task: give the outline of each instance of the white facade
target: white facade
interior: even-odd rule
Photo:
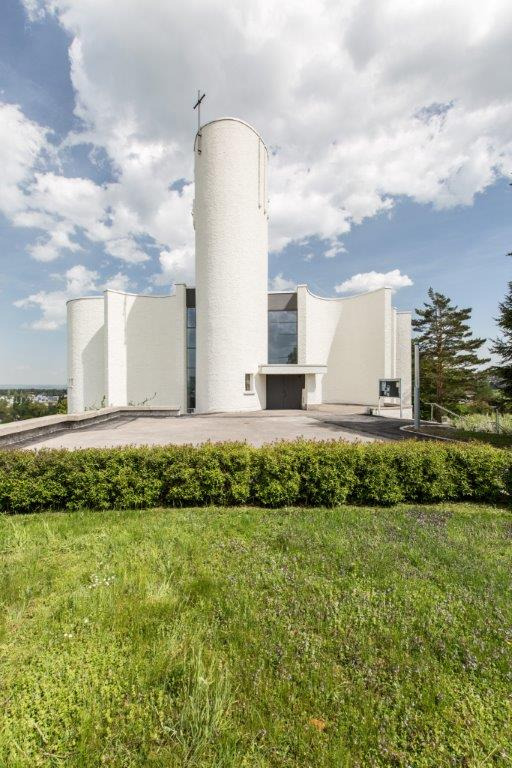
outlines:
[[[139,405],[184,405],[184,347],[185,333],[184,318],[185,304],[184,300],[185,286],[178,286],[175,296],[147,296],[122,293],[108,290],[104,295],[105,339],[105,360],[106,406]]]
[[[390,287],[344,298],[324,298],[313,295],[304,284],[297,287],[298,311],[298,364],[326,365],[327,373],[306,381],[308,392],[308,404],[332,403],[377,405],[378,380],[382,378],[402,378],[403,405],[411,406],[411,312],[398,312],[392,307]]]
[[[185,286],[178,285],[174,296],[143,296],[108,290],[101,297],[68,301],[68,412],[73,413],[104,407],[133,405],[174,406],[186,412],[185,347]]]
[[[304,284],[297,287],[297,293],[268,294],[267,150],[258,134],[247,124],[230,117],[204,125],[196,135],[194,224],[196,244],[196,291],[177,284],[173,296],[144,296],[108,290],[101,296],[68,301],[68,406],[70,414],[106,406],[144,405],[177,407],[183,413],[191,409],[202,412],[259,410],[268,407],[313,407],[322,403],[377,405],[379,378],[401,378],[404,407],[411,405],[411,312],[399,312],[392,307],[392,291],[388,288],[345,298],[324,298],[313,295]],[[273,360],[269,344],[269,310],[278,306],[297,320],[293,359]],[[282,406],[277,405],[280,386],[283,391]],[[194,328],[190,322],[191,312],[195,317]]]

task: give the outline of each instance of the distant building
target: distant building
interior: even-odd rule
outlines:
[[[57,404],[59,400],[59,396],[57,395],[35,394],[31,394],[27,397],[34,402],[42,404]]]
[[[196,288],[178,284],[172,296],[139,295],[107,290],[102,295],[68,301],[68,411],[78,412],[107,405],[118,406],[133,404],[177,406],[183,411],[212,412],[311,407],[322,403],[377,404],[379,378],[401,378],[404,406],[411,406],[411,313],[393,309],[391,288],[384,288],[360,295],[334,299],[314,296],[304,284],[292,292],[267,292],[268,269],[267,148],[251,126],[236,118],[222,118],[202,126],[195,139],[195,197],[193,213],[195,233]]]

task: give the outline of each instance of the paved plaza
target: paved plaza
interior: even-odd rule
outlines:
[[[196,415],[160,418],[126,416],[117,420],[63,432],[52,436],[36,439],[24,446],[28,449],[51,448],[63,448],[70,449],[132,445],[198,444],[206,442],[243,441],[258,446],[278,440],[292,440],[299,438],[318,440],[338,440],[370,442],[379,439],[399,439],[398,425],[392,420],[364,415],[349,408],[344,410],[334,407],[332,411],[268,411],[247,413]]]

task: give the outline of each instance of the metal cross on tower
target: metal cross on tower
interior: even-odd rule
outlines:
[[[197,107],[198,113],[198,132],[199,132],[201,124],[200,119],[200,113],[201,103],[203,99],[204,99],[206,94],[204,92],[201,96],[200,91],[199,89],[198,91],[198,96],[196,104],[194,106],[194,111]]]

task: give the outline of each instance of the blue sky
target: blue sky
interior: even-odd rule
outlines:
[[[66,377],[65,301],[68,297],[96,292],[107,285],[135,291],[168,292],[174,280],[193,282],[192,184],[192,144],[196,118],[191,108],[198,83],[206,90],[205,120],[230,113],[250,121],[261,133],[271,150],[269,176],[271,251],[269,262],[270,287],[279,289],[305,282],[318,294],[332,296],[382,283],[395,286],[394,303],[400,309],[419,307],[431,285],[461,305],[473,307],[473,331],[483,337],[494,337],[498,301],[503,298],[512,263],[505,255],[512,247],[512,192],[508,175],[512,169],[512,60],[508,43],[512,29],[512,9],[497,0],[482,10],[479,3],[450,1],[442,5],[418,3],[416,7],[393,0],[386,7],[371,0],[346,0],[336,12],[331,4],[318,2],[314,17],[292,0],[274,17],[271,4],[193,2],[181,7],[156,0],[146,12],[136,0],[123,0],[113,8],[101,1],[3,0],[0,29],[0,159],[4,171],[0,199],[0,383],[65,383]],[[448,37],[444,31],[450,20],[455,31]]]

